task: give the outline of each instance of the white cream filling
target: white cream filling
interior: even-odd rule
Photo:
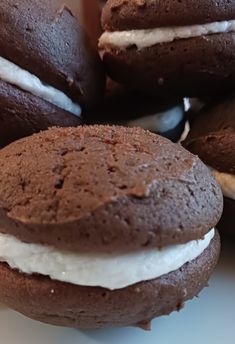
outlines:
[[[0,234],[0,262],[7,262],[10,267],[27,274],[37,273],[42,275],[49,276],[55,280],[66,282],[82,286],[97,286],[113,290],[124,288],[142,281],[151,280],[178,269],[186,263],[191,261],[201,255],[209,245],[215,233],[213,228],[203,239],[196,241],[191,241],[185,244],[178,245],[174,245],[161,249],[149,249],[134,253],[118,255],[116,254],[83,254],[67,252],[63,252],[51,247],[34,244],[27,244],[20,241],[14,237],[9,235]]]
[[[160,28],[136,30],[124,31],[119,31],[111,32],[107,31],[103,33],[100,39],[99,43],[100,49],[108,47],[120,49],[125,49],[133,45],[134,45],[140,50],[161,43],[166,43],[171,42],[175,40],[181,39],[185,39],[207,35],[219,33],[231,32],[235,31],[235,20],[231,20],[227,21],[223,21],[197,25],[177,27],[164,27]]]
[[[222,190],[224,196],[231,199],[235,200],[235,175],[219,172],[219,171],[212,169],[213,175],[214,175]]]
[[[128,126],[133,127],[140,127],[147,130],[151,130],[153,131],[157,129],[159,133],[164,133],[171,130],[175,129],[183,119],[184,115],[183,113],[183,109],[181,105],[180,105],[173,108],[163,112],[148,116],[136,119],[126,122],[124,123]]]
[[[6,82],[16,86],[21,89],[55,105],[60,108],[69,112],[77,116],[81,116],[81,107],[77,104],[72,101],[68,96],[61,91],[51,86],[44,84],[38,77],[23,69],[11,62],[0,56],[0,79]]]

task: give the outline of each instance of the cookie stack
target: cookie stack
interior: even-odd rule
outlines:
[[[218,94],[230,92],[235,83],[235,6],[233,2],[215,1],[170,1],[136,0],[80,1],[40,0],[36,2],[9,0],[0,3],[0,17],[3,28],[0,32],[0,107],[0,266],[0,301],[30,318],[51,324],[84,329],[123,326],[137,326],[149,330],[152,318],[180,310],[186,301],[196,296],[206,286],[219,258],[220,240],[216,227],[223,211],[223,193],[225,197],[225,213],[218,227],[230,225],[229,217],[234,207],[234,96],[230,97],[196,115],[191,123],[192,129],[184,145],[190,152],[175,142],[180,141],[186,123],[185,97],[218,98]]]

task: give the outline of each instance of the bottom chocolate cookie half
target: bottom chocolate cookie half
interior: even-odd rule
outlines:
[[[193,38],[177,40],[170,43],[157,44],[143,49],[138,50],[136,46],[132,46],[124,50],[112,48],[106,48],[103,53],[103,58],[108,74],[113,80],[150,94],[161,95],[165,96],[169,95],[194,97],[225,93],[234,88],[235,76],[234,33],[223,33]]]
[[[217,226],[219,230],[221,235],[227,235],[235,237],[235,215],[234,217],[235,209],[235,201],[231,199],[225,197],[224,200],[224,209],[223,214],[220,221]]]
[[[83,287],[56,281],[43,276],[35,275],[27,276],[9,268],[7,264],[3,263],[0,264],[0,301],[19,312],[31,318],[44,322],[56,325],[85,329],[93,328],[131,326],[136,325],[142,327],[157,316],[166,315],[176,310],[180,310],[184,302],[192,298],[198,294],[202,288],[206,286],[209,278],[218,260],[220,249],[220,240],[217,231],[215,236],[206,250],[196,259],[186,264],[176,271],[170,273],[154,280],[140,283],[126,288],[113,291],[97,287]]]
[[[10,143],[19,139],[47,129],[54,126],[64,127],[77,126],[81,124],[81,118],[70,113],[40,98],[11,85],[0,80],[0,105],[1,109],[0,118],[0,148],[2,148]]]

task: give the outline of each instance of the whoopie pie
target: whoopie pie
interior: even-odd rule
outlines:
[[[83,126],[85,127],[51,129],[13,143],[0,150],[0,301],[31,318],[47,323],[78,328],[97,328],[115,326],[134,326],[147,327],[153,318],[180,309],[185,301],[196,296],[207,283],[218,259],[220,248],[219,235],[214,228],[222,213],[223,199],[219,186],[207,167],[195,156],[164,138],[139,128],[132,128],[101,126]]]
[[[13,0],[2,0],[0,4],[0,91],[0,146],[4,146],[14,140],[48,128],[52,126],[76,126],[80,124],[82,107],[91,105],[97,101],[104,89],[105,78],[102,65],[97,52],[93,47],[78,19],[72,12],[69,7],[56,0],[47,1],[43,0],[34,1],[28,0],[17,1]]]
[[[117,81],[147,92],[166,96],[174,94],[182,96],[198,96],[224,92],[228,89],[233,88],[235,83],[235,2],[224,0],[186,0],[182,1],[164,0],[108,0],[103,11],[102,21],[104,32],[100,39],[100,47],[107,70],[111,77]]]

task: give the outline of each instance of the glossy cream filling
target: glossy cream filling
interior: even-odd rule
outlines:
[[[163,112],[152,115],[147,116],[125,122],[126,125],[132,127],[140,127],[147,130],[153,131],[157,130],[159,133],[163,133],[167,132],[176,128],[183,119],[184,117],[183,109],[181,105],[180,105],[173,108]]]
[[[219,172],[219,171],[212,169],[212,171],[214,175],[222,190],[224,196],[233,200],[235,200],[235,175]]]
[[[161,43],[168,43],[177,40],[181,39],[185,39],[207,35],[220,33],[233,32],[235,31],[235,20],[231,20],[227,21],[223,21],[197,25],[177,27],[164,27],[160,28],[136,30],[124,31],[104,32],[100,39],[99,43],[100,49],[109,47],[123,50],[129,47],[134,45],[140,50]]]
[[[37,273],[43,275],[48,276],[52,279],[82,286],[97,286],[113,290],[124,288],[142,281],[151,280],[178,269],[186,263],[191,261],[201,255],[209,245],[215,233],[213,228],[203,239],[195,241],[191,241],[185,244],[168,246],[162,249],[149,249],[127,254],[83,254],[67,252],[63,252],[52,247],[35,244],[27,244],[22,242],[10,235],[0,234],[0,262],[6,262],[12,268],[24,273],[29,274]]]
[[[52,104],[77,116],[81,116],[81,108],[78,104],[73,102],[68,96],[59,90],[53,87],[43,83],[38,77],[23,69],[6,59],[0,56],[0,79],[19,88],[36,96]]]

